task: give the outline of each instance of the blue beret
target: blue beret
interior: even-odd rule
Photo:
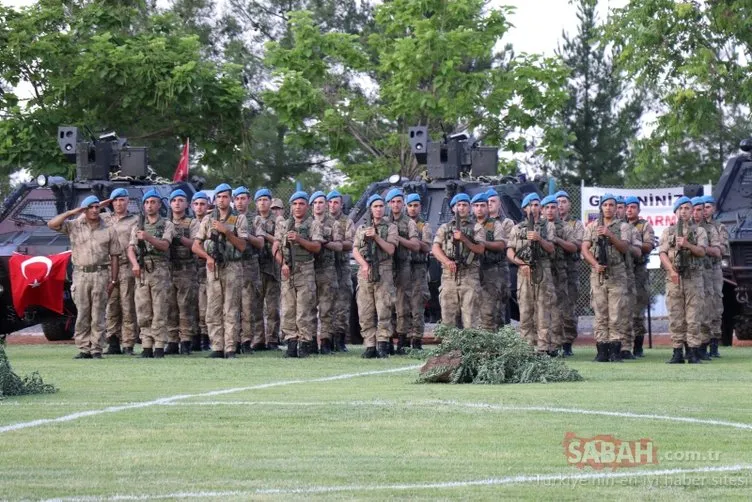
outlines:
[[[151,189],[144,194],[142,198],[142,205],[146,200],[150,198],[156,198],[160,200],[161,200],[161,196],[160,195],[155,189]]]
[[[207,200],[208,202],[209,198],[208,195],[204,192],[203,191],[199,191],[199,192],[194,193],[191,200],[192,202],[200,199]]]
[[[234,198],[238,196],[238,195],[245,194],[249,196],[250,198],[250,192],[248,188],[244,186],[239,186],[232,191],[232,197]]]
[[[375,194],[369,197],[367,201],[367,207],[369,207],[370,208],[373,203],[377,201],[381,201],[385,200],[380,196],[381,195]]]
[[[522,201],[521,206],[523,209],[527,207],[532,201],[540,201],[540,197],[537,193],[533,192],[528,194],[524,197]]]
[[[487,198],[491,199],[490,198],[495,196],[498,197],[499,195],[497,191],[493,188],[491,188],[486,191],[486,193],[485,191]]]
[[[616,203],[619,204],[625,204],[625,200],[623,196],[619,195],[616,198]]]
[[[641,206],[639,198],[635,196],[629,196],[625,198],[625,202],[627,205],[632,204],[637,204],[639,208],[640,204]]]
[[[704,205],[704,198],[703,196],[699,196],[691,199],[691,203],[693,207],[696,206],[700,205]]]
[[[404,197],[404,194],[402,190],[398,188],[394,188],[390,190],[389,191],[385,198],[385,202],[390,202],[393,198],[398,197]]]
[[[232,189],[229,184],[225,183],[222,183],[215,187],[214,194],[215,196],[220,193],[225,192],[232,192]]]
[[[545,197],[544,197],[541,202],[541,206],[545,207],[546,206],[550,204],[557,204],[557,201],[555,195],[549,195]]]
[[[554,197],[558,199],[558,198],[563,197],[569,199],[571,199],[570,198],[569,194],[565,191],[564,190],[560,190],[554,194]]]
[[[486,193],[487,192],[480,192],[472,197],[471,202],[472,204],[479,203],[483,203],[488,202],[488,197]]]
[[[321,197],[326,198],[326,194],[322,191],[317,191],[312,194],[311,195],[309,199],[309,204],[312,204],[314,200]]]
[[[187,195],[184,190],[180,189],[177,189],[170,193],[169,199],[170,203],[174,198],[178,197],[182,197],[187,199]]]
[[[255,193],[254,197],[254,201],[257,200],[262,197],[267,197],[271,199],[272,195],[271,191],[267,188],[259,188]]]
[[[289,204],[296,200],[300,199],[304,199],[307,203],[308,199],[308,194],[304,191],[295,191],[297,192],[293,193],[289,200]]]
[[[92,205],[94,204],[98,204],[100,202],[99,198],[93,195],[89,195],[91,196],[88,196],[84,199],[83,200],[80,205],[81,208],[87,208]]]
[[[408,204],[416,202],[421,202],[421,198],[419,194],[415,193],[410,193],[409,195],[408,193],[406,200],[406,204]]]
[[[686,204],[691,204],[691,200],[689,197],[683,196],[682,196],[674,202],[673,209],[674,213],[678,210],[681,205]]]
[[[708,195],[703,198],[705,204],[715,204],[715,200],[713,196],[712,195]]]
[[[616,198],[613,194],[609,193],[605,193],[605,194],[601,196],[600,201],[600,205],[603,205],[604,202],[608,200],[613,200],[616,204]]]
[[[450,204],[450,208],[452,208],[459,202],[465,202],[470,203],[471,200],[468,194],[464,193],[461,193],[457,194],[451,199]]]
[[[336,190],[333,190],[329,192],[326,197],[327,201],[329,201],[333,199],[334,198],[338,198],[336,197],[342,198],[342,194]]]
[[[124,188],[115,188],[111,193],[109,197],[110,199],[121,198],[119,197],[124,197],[128,198],[130,196],[129,195],[128,191]]]

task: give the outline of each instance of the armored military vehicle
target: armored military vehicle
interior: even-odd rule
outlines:
[[[34,256],[44,256],[62,252],[71,248],[66,236],[48,229],[46,223],[56,215],[77,207],[86,196],[94,194],[104,201],[115,188],[127,188],[130,198],[129,211],[138,213],[142,195],[153,188],[163,196],[163,214],[167,214],[167,199],[172,189],[181,188],[190,196],[203,185],[203,179],[195,177],[189,182],[174,183],[156,175],[149,165],[148,149],[144,147],[131,147],[125,138],[119,138],[113,133],[84,138],[76,127],[59,127],[57,140],[62,153],[68,161],[76,163],[76,174],[73,180],[41,174],[32,182],[20,183],[0,205],[0,336],[40,323],[48,340],[61,340],[72,338],[76,312],[70,293],[71,269],[69,265],[64,294],[64,316],[41,307],[31,306],[24,312],[16,312],[12,301],[8,259],[14,252]]]

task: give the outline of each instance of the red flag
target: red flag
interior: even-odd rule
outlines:
[[[67,251],[62,253],[46,256],[30,256],[18,253],[14,253],[9,259],[9,268],[13,305],[19,317],[23,317],[25,309],[30,305],[38,305],[63,315],[64,284],[67,266],[72,251]]]
[[[173,176],[173,182],[187,181],[189,172],[189,137],[185,144],[181,155],[180,160],[176,169]]]

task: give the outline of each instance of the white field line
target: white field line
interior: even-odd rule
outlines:
[[[150,401],[132,403],[116,406],[112,406],[100,409],[78,412],[54,418],[42,419],[18,423],[0,427],[0,434],[49,424],[67,422],[98,415],[167,404],[187,399],[217,396],[252,390],[264,389],[299,384],[326,382],[368,376],[387,374],[417,369],[421,365],[402,367],[384,370],[376,370],[363,372],[342,374],[332,376],[307,379],[280,381],[250,386],[225,389],[194,394],[175,395]]]
[[[601,480],[694,474],[722,473],[746,471],[752,471],[752,464],[736,464],[738,465],[635,471],[573,474],[569,473],[549,474],[533,474],[475,480],[419,483],[368,485],[315,486],[300,488],[274,488],[243,491],[219,491],[179,492],[167,494],[137,495],[87,496],[50,499],[44,502],[84,502],[105,500],[106,501],[133,501],[167,499],[245,497],[260,495],[324,494],[342,492],[362,492],[391,490],[395,491],[462,488],[474,486],[493,486],[523,484],[543,484],[549,486],[555,483],[574,486],[591,481]]]

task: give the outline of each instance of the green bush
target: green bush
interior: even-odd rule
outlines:
[[[57,390],[53,385],[44,383],[40,375],[36,372],[22,378],[15,374],[12,370],[6,354],[4,344],[0,341],[0,399],[11,396],[46,393],[55,393]]]

